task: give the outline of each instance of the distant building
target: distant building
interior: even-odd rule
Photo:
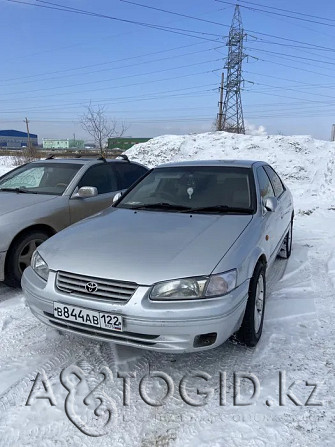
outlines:
[[[28,133],[15,130],[0,130],[0,148],[20,148],[28,146]],[[30,143],[33,147],[38,145],[38,135],[30,133]]]
[[[108,141],[108,149],[117,149],[126,150],[132,147],[133,145],[146,142],[150,140],[150,138],[132,138],[128,137],[120,138],[122,137],[118,137],[116,138],[109,138]]]
[[[53,139],[43,138],[43,149],[69,149],[70,147],[70,140],[68,139]]]
[[[84,140],[71,139],[73,140],[69,140],[69,148],[72,149],[84,149]]]

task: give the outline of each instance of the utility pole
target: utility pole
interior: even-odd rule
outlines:
[[[30,139],[29,124],[29,122],[27,118],[26,116],[25,121],[27,130],[28,144],[28,148],[29,152],[31,148]]]
[[[222,130],[229,132],[240,134],[244,134],[245,132],[243,113],[241,98],[241,85],[243,81],[242,76],[242,61],[246,56],[243,52],[243,42],[246,36],[243,29],[241,16],[239,6],[236,5],[228,40],[227,44],[228,48],[228,57],[224,68],[227,68],[227,78],[225,88],[225,96],[223,108],[223,121]]]
[[[220,94],[220,100],[218,104],[219,106],[219,112],[217,116],[217,121],[216,130],[218,131],[222,131],[223,129],[222,125],[223,111],[223,99],[224,81],[224,74],[223,72],[221,77]]]

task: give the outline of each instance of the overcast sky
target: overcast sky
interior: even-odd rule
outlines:
[[[24,117],[29,117],[31,133],[38,133],[40,143],[42,138],[88,138],[79,124],[80,117],[89,103],[106,106],[106,116],[129,125],[127,135],[135,137],[148,137],[166,134],[210,131],[218,110],[218,88],[227,53],[226,40],[233,15],[235,3],[211,0],[134,0],[137,5],[119,0],[51,0],[47,2],[32,0],[12,1],[0,0],[0,39],[1,45],[0,96],[0,130],[9,129],[25,130]],[[254,130],[263,125],[270,134],[309,134],[317,138],[329,139],[332,124],[335,120],[335,2],[327,0],[254,0],[240,2],[243,25],[248,36],[245,45],[245,52],[248,56],[243,63],[243,76],[245,80],[242,98],[245,119]],[[63,7],[82,9],[86,14],[59,10]]]

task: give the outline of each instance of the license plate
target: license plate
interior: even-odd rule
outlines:
[[[60,303],[54,302],[54,316],[63,320],[76,322],[88,325],[102,328],[122,332],[123,330],[123,322],[121,316],[103,312],[94,311],[70,305],[65,305]]]

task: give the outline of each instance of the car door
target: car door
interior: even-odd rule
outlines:
[[[70,215],[71,223],[74,223],[84,218],[94,214],[112,205],[114,196],[119,190],[119,183],[113,165],[110,163],[104,163],[92,166],[86,171],[78,182],[78,189],[84,186],[97,187],[98,195],[94,197],[81,198],[72,196],[69,201]]]
[[[276,212],[278,217],[277,221],[278,235],[278,244],[280,244],[282,240],[285,235],[291,220],[291,197],[282,182],[280,178],[273,168],[267,165],[264,168],[269,178],[274,191],[275,196],[278,201],[278,206]]]
[[[277,222],[278,218],[277,211],[271,212],[266,210],[264,205],[267,198],[276,196],[269,178],[265,171],[263,165],[256,170],[257,175],[258,185],[260,193],[260,204],[262,212],[262,234],[267,242],[264,246],[267,247],[267,258],[270,259],[275,252],[278,241],[278,226]]]

